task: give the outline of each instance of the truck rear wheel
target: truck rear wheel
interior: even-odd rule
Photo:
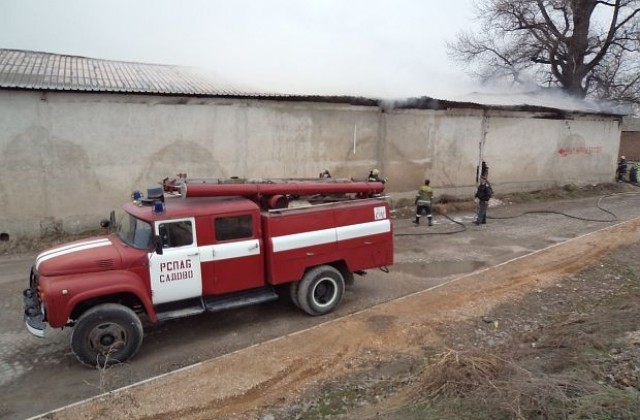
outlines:
[[[326,314],[334,310],[342,300],[345,288],[345,283],[342,275],[336,268],[329,266],[320,266],[312,269],[305,274],[298,287],[298,303],[301,309],[307,313],[314,316]]]
[[[143,337],[143,328],[139,317],[129,308],[120,304],[109,303],[96,306],[85,312],[78,320],[71,333],[71,348],[77,359],[86,366],[98,368],[124,362],[135,355],[141,346]]]

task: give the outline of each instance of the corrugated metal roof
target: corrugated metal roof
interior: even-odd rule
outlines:
[[[268,96],[264,94],[243,92],[237,88],[226,86],[221,82],[216,84],[208,77],[191,68],[186,67],[103,60],[77,56],[72,56],[22,50],[0,49],[0,88],[9,88],[43,90],[132,93],[221,96]]]
[[[539,93],[519,95],[493,95],[471,94],[457,100],[441,100],[425,96],[389,101],[378,98],[345,95],[285,94],[237,88],[193,68],[177,66],[115,61],[22,50],[0,49],[0,89],[54,90],[59,91],[132,93],[162,95],[249,97],[264,99],[334,103],[402,109],[429,109],[440,110],[455,108],[501,109],[519,111],[556,111],[618,116],[630,114],[626,109],[618,109],[612,106],[558,97],[543,99]]]

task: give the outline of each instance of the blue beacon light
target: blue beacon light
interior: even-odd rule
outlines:
[[[152,212],[155,214],[160,214],[165,212],[165,203],[159,200],[156,200],[153,205]]]

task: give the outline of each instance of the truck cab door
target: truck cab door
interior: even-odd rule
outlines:
[[[202,266],[204,295],[218,295],[231,292],[252,289],[264,286],[262,245],[259,213],[245,213],[243,214],[214,216],[212,219],[214,244],[200,248],[200,254]]]
[[[187,218],[163,221],[157,221],[154,228],[155,234],[159,236],[162,242],[163,251],[162,256],[154,252],[149,255],[150,278],[152,294],[152,298],[154,305],[202,296],[202,286],[200,260],[194,218]]]

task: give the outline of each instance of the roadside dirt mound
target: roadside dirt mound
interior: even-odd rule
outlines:
[[[198,419],[221,418],[325,418],[329,415],[343,415],[349,418],[377,418],[378,413],[386,413],[380,418],[410,418],[410,414],[427,406],[434,410],[449,409],[455,404],[467,409],[468,418],[478,418],[478,410],[472,410],[459,395],[469,393],[476,395],[490,408],[496,400],[480,383],[508,383],[514,372],[536,371],[547,376],[523,374],[514,379],[538,391],[548,380],[548,375],[564,373],[559,368],[568,361],[576,363],[571,354],[563,354],[562,328],[574,325],[589,325],[589,306],[572,298],[581,283],[589,284],[606,269],[587,280],[577,274],[590,267],[597,267],[603,257],[612,251],[640,242],[640,219],[629,221],[455,280],[435,289],[418,293],[294,334],[254,346],[49,415],[53,418],[75,419],[100,418],[189,418]],[[557,320],[548,334],[543,322],[535,322],[556,306],[564,308],[578,317]],[[579,387],[580,382],[553,380],[554,388],[589,392],[589,386]],[[516,399],[511,407],[497,406],[511,415],[529,410],[530,402]],[[619,287],[609,280],[597,291],[612,299]],[[593,343],[583,331],[577,330],[568,335],[573,342]],[[445,381],[452,369],[462,366],[465,374],[452,383]],[[507,358],[499,351],[513,347],[515,341],[518,353]],[[549,349],[562,356],[546,360],[547,353],[539,353],[540,348]],[[624,275],[637,288],[637,266],[633,274]],[[310,397],[329,394],[340,396],[336,400]],[[444,406],[430,405],[434,399],[447,402]],[[520,304],[530,309],[521,314],[516,309]],[[617,376],[633,382],[633,377],[623,373]],[[610,335],[617,338],[629,325]],[[629,349],[621,344],[617,351],[625,352]],[[578,283],[563,282],[568,276]],[[529,296],[540,296],[538,300],[529,301]],[[605,321],[598,327],[608,327]],[[504,404],[509,398],[498,400]]]
[[[640,293],[640,263],[637,259],[640,242],[618,249],[582,271],[564,277],[550,287],[536,289],[520,298],[498,305],[485,315],[460,322],[446,323],[437,328],[444,338],[442,346],[427,349],[412,361],[411,371],[404,371],[404,381],[396,382],[401,376],[378,378],[376,388],[361,392],[352,405],[327,404],[324,396],[315,399],[315,407],[332,407],[335,413],[349,413],[343,418],[356,419],[458,418],[469,419],[500,418],[638,418],[637,409],[640,405]],[[308,410],[302,417],[299,405],[297,412],[288,412],[286,416],[302,418],[322,418],[317,409]],[[330,389],[339,389],[345,385],[334,384]]]

